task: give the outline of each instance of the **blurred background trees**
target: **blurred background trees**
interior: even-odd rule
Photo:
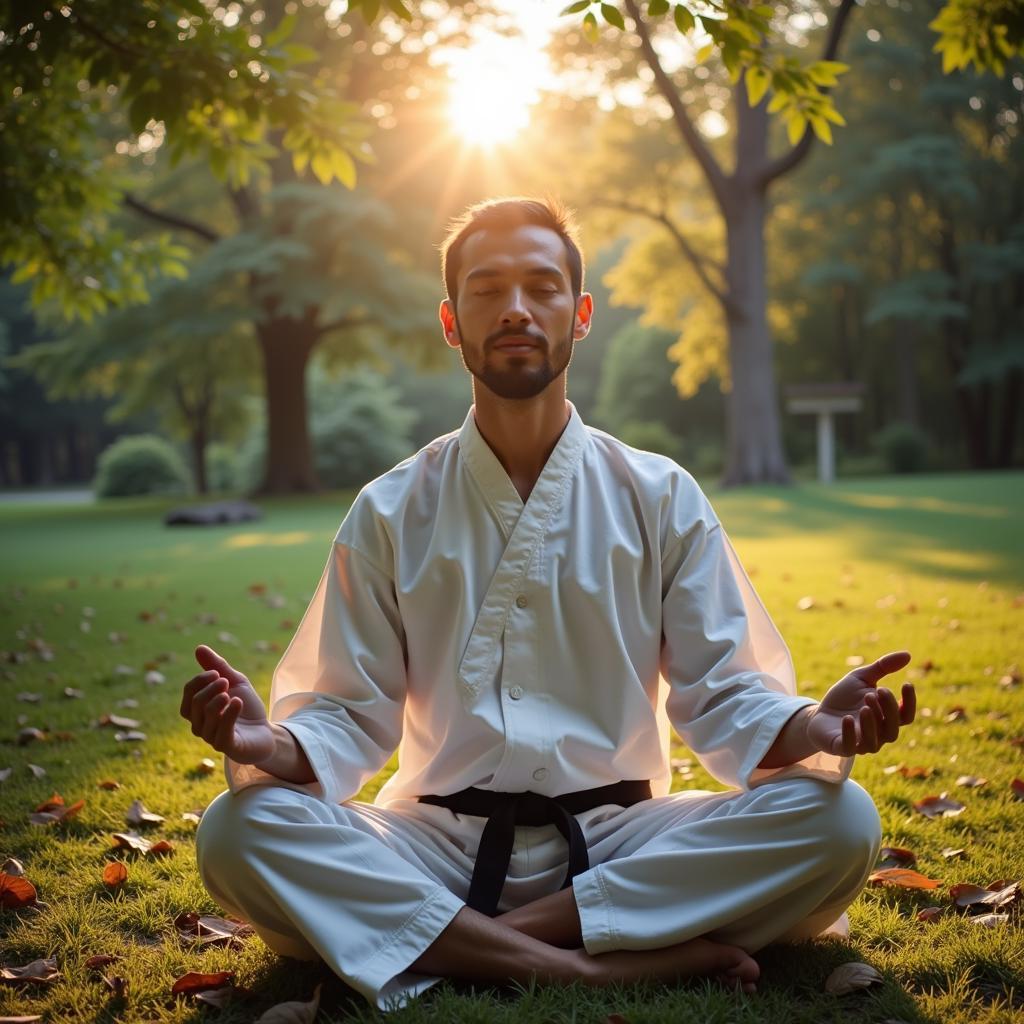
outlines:
[[[188,460],[196,489],[288,492],[358,484],[462,421],[469,402],[468,379],[434,331],[441,289],[436,249],[449,219],[470,202],[498,193],[555,192],[578,210],[598,315],[569,372],[570,396],[590,423],[729,483],[781,480],[813,463],[813,423],[778,412],[786,385],[820,381],[863,381],[864,412],[839,419],[840,472],[1019,466],[1024,458],[1024,425],[1018,412],[1024,357],[1024,173],[1020,139],[1024,78],[1014,20],[981,67],[939,0],[870,3],[848,15],[840,55],[829,40],[844,5],[786,1],[764,8],[774,32],[769,52],[797,67],[824,55],[840,56],[852,70],[817,83],[845,120],[825,146],[821,126],[765,113],[777,92],[749,104],[760,88],[718,38],[698,62],[699,29],[683,36],[672,5],[620,3],[621,25],[589,4],[553,23],[550,72],[531,81],[538,43],[530,43],[494,88],[487,71],[515,32],[528,31],[549,4],[399,3],[141,3],[119,20],[107,0],[87,0],[43,16],[15,3],[5,17],[0,248],[15,279],[0,290],[0,484],[11,486],[90,478],[98,454],[118,432],[164,434]],[[476,132],[460,130],[452,110],[460,89],[453,53],[485,55],[461,86]],[[10,46],[9,24],[42,26],[35,50]],[[955,59],[932,52],[941,14]],[[537,97],[523,126],[509,102]]]

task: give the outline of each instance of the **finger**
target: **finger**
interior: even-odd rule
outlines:
[[[875,753],[879,748],[876,720],[874,714],[870,708],[866,706],[859,711],[859,721],[861,737],[861,741],[857,748],[859,753]]]
[[[229,749],[234,739],[234,728],[243,705],[241,698],[231,697],[227,706],[221,715],[216,731],[213,744],[214,748],[220,751],[225,751]]]
[[[216,736],[222,712],[228,707],[231,699],[226,690],[218,694],[214,695],[206,706],[201,734],[203,739],[212,745]]]
[[[911,654],[906,651],[889,652],[871,663],[854,670],[853,674],[863,681],[873,685],[885,676],[903,668],[911,661]]]
[[[878,690],[871,690],[866,693],[864,697],[864,705],[868,707],[872,712],[875,719],[876,727],[876,731],[879,736],[883,735],[884,713],[880,702]]]
[[[184,685],[182,698],[180,708],[180,713],[182,717],[189,718],[189,714],[192,701],[197,691],[217,677],[218,673],[214,671],[206,671],[195,676]]]
[[[916,691],[912,683],[905,683],[902,688],[902,702],[900,706],[900,718],[901,724],[905,725],[910,724],[914,720],[916,712]]]
[[[197,736],[202,736],[206,710],[210,700],[219,693],[227,691],[227,684],[223,677],[218,677],[196,693],[192,701],[189,718],[192,724],[192,733]]]
[[[220,655],[207,645],[201,644],[195,650],[196,661],[206,670],[215,670],[226,678],[233,685],[248,682],[247,677],[235,669]]]
[[[856,752],[857,741],[856,726],[854,718],[850,714],[843,717],[841,729],[842,731],[841,746],[838,752],[841,756],[853,756]]]
[[[883,713],[883,719],[880,732],[883,742],[893,742],[898,738],[900,723],[900,710],[898,701],[892,691],[886,688],[880,688],[877,692],[877,699]]]

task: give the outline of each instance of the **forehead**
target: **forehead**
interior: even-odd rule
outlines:
[[[467,236],[463,245],[458,274],[459,283],[463,283],[471,272],[484,270],[494,272],[513,273],[546,267],[556,268],[568,282],[570,276],[566,247],[560,235],[552,229],[538,225],[527,224],[509,228],[483,228]]]

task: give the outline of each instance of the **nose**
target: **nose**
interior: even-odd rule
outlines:
[[[532,319],[526,304],[523,288],[514,287],[509,290],[507,302],[501,317],[502,324],[509,325],[516,325],[529,323]]]

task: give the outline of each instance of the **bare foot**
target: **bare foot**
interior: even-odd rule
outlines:
[[[713,942],[706,939],[698,938],[683,943],[652,950],[621,950],[592,955],[579,951],[584,959],[582,980],[588,985],[603,986],[619,982],[634,982],[646,979],[669,981],[692,977],[709,976],[749,993],[756,991],[756,984],[760,971],[758,964],[744,951],[738,947]]]

